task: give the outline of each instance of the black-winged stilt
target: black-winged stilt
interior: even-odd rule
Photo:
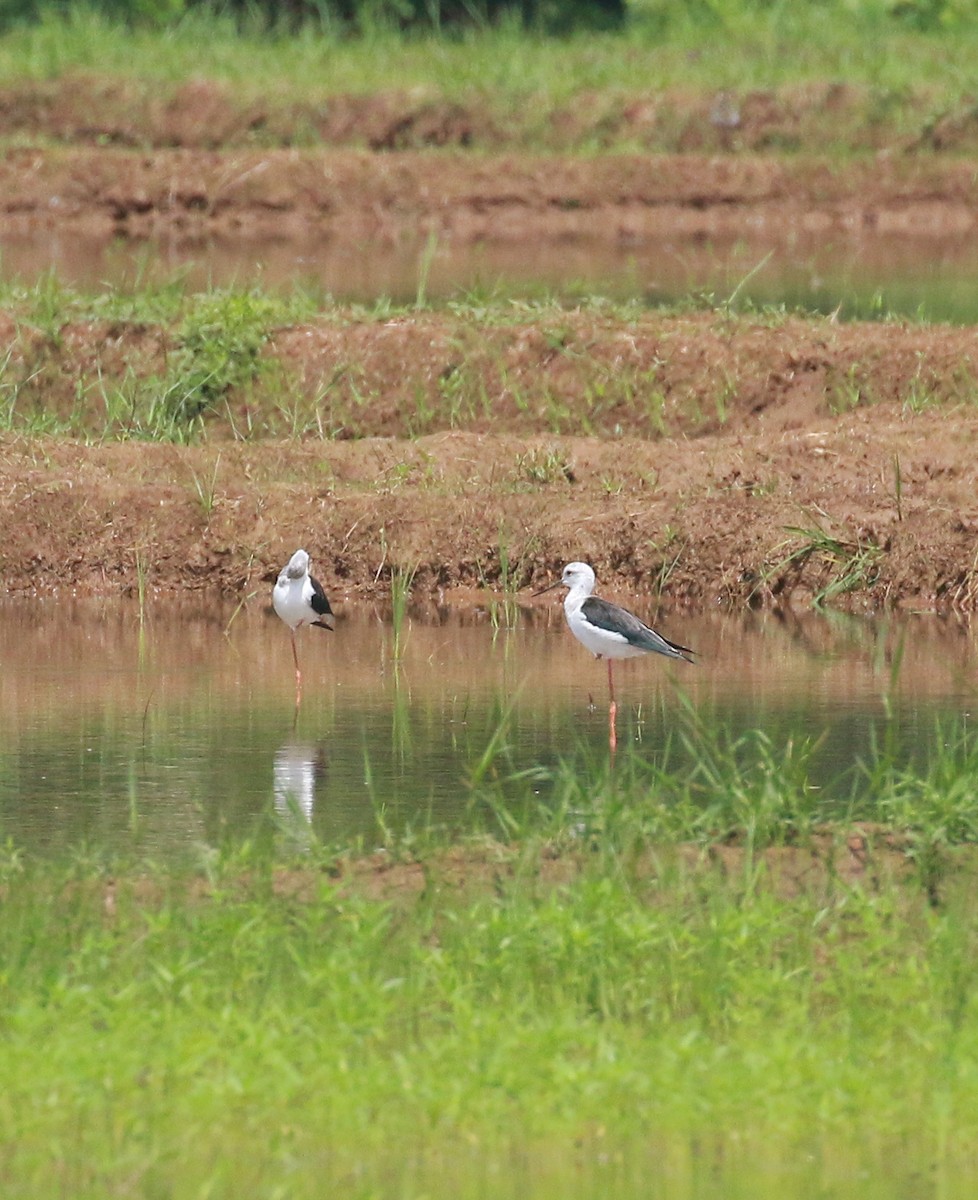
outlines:
[[[607,659],[610,703],[609,713],[610,743],[613,750],[616,746],[616,705],[613,676],[613,660],[643,656],[652,653],[693,663],[693,651],[670,641],[650,628],[626,609],[593,595],[596,579],[593,569],[584,562],[572,562],[563,569],[561,580],[535,593],[539,596],[561,585],[570,589],[563,603],[568,626],[576,639],[597,657]]]
[[[296,677],[296,705],[301,701],[301,677],[295,637],[296,630],[305,624],[330,630],[334,627],[327,620],[333,615],[329,602],[319,581],[312,576],[310,558],[305,549],[299,549],[293,555],[278,577],[273,589],[272,599],[275,612],[290,629]]]

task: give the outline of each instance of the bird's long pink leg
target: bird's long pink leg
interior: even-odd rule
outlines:
[[[608,668],[609,690],[610,701],[609,708],[609,742],[611,750],[614,751],[617,745],[616,726],[616,719],[617,707],[615,698],[613,676],[613,660],[608,658]]]
[[[301,699],[302,686],[301,675],[298,659],[294,628],[291,633],[292,646],[296,678],[296,704],[298,708]]]

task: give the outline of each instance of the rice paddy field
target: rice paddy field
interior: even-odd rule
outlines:
[[[516,21],[406,30],[366,15],[286,26],[192,7],[13,9],[0,28],[0,1174],[4,1197],[412,1200],[970,1197],[978,1161],[978,762],[972,617],[978,599],[974,254],[978,21],[966,3],[635,3],[621,29],[551,36]],[[607,746],[603,672],[532,595],[574,558],[593,563],[602,590],[679,638],[691,622],[700,654],[690,683],[640,663],[621,688],[618,750]],[[341,620],[327,648],[305,639],[303,710],[292,709],[288,633],[266,611],[275,574],[305,544]],[[272,782],[298,767],[324,789],[313,804]]]

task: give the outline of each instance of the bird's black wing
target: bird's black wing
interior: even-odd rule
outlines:
[[[597,627],[623,636],[634,646],[673,658],[681,658],[691,662],[694,651],[671,641],[650,628],[636,616],[624,609],[600,598],[591,596],[584,600],[581,609],[589,623]]]
[[[325,619],[334,615],[323,587],[317,579],[310,575],[310,580],[313,590],[310,601],[312,609],[320,619],[311,623],[316,626],[330,630],[334,627]]]

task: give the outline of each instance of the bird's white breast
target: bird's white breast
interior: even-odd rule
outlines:
[[[273,608],[284,623],[294,629],[302,624],[315,620],[316,616],[305,593],[307,584],[310,596],[312,589],[307,576],[299,579],[290,579],[284,574],[279,577],[273,590]]]
[[[624,635],[597,627],[588,622],[578,601],[577,605],[565,604],[565,612],[570,630],[582,645],[596,655],[611,658],[641,657],[645,651],[630,644]]]

